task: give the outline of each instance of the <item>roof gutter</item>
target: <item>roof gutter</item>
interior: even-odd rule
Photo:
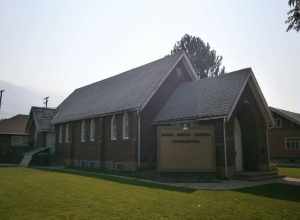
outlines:
[[[85,120],[93,118],[102,117],[110,116],[116,114],[120,114],[126,112],[138,111],[139,109],[139,107],[132,107],[134,108],[130,108],[113,112],[104,113],[98,114],[94,114],[82,116],[71,118],[63,120],[56,121],[52,119],[51,122],[51,124],[55,124],[53,125],[60,124],[75,121]]]
[[[157,121],[153,123],[154,125],[165,124],[175,124],[180,122],[181,123],[188,123],[194,121],[206,121],[210,120],[223,119],[224,117],[224,115],[220,116],[205,117],[201,118],[197,117],[183,118],[173,119],[162,121]]]

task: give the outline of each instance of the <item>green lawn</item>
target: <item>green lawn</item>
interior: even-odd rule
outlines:
[[[281,175],[282,175],[294,178],[300,178],[300,168],[296,168],[282,167],[278,167],[279,173]]]
[[[131,180],[123,180],[115,178],[86,176],[57,172],[20,168],[0,168],[0,219],[6,220],[13,219],[28,219],[32,220],[39,219],[102,219],[106,220],[113,219],[226,219],[273,219],[300,219],[300,187],[280,184],[275,184],[232,191],[216,191],[202,190],[196,191],[171,187],[164,187],[159,185],[147,184]]]

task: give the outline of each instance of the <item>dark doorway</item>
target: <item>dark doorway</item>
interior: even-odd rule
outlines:
[[[258,149],[258,130],[260,129],[256,122],[255,111],[254,113],[252,109],[247,103],[243,103],[243,105],[241,105],[237,114],[238,119],[240,123],[241,130],[242,136],[243,161],[243,167],[245,171],[256,171],[259,169],[258,164],[259,163],[257,155]]]

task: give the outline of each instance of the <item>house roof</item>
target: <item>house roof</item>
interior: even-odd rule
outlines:
[[[247,68],[236,71],[214,78],[210,78],[200,79],[196,81],[186,82],[177,88],[157,116],[154,122],[160,122],[174,120],[186,120],[196,118],[207,118],[224,117],[230,115],[232,109],[235,104],[237,99],[240,95],[252,73],[251,68]]]
[[[133,69],[112,77],[103,80],[77,89],[67,98],[63,102],[58,108],[58,111],[52,121],[54,124],[87,118],[95,116],[118,112],[126,110],[141,109],[158,88],[178,62],[184,58],[188,64],[190,64],[188,59],[184,53],[179,53],[175,55],[165,57],[155,61]],[[195,70],[191,68],[193,72]]]
[[[21,135],[28,135],[26,131],[26,124],[28,119],[28,115],[25,115],[19,114],[17,115],[12,117],[8,119],[4,119],[0,121],[0,134],[4,134]]]
[[[278,114],[279,115],[299,125],[300,125],[300,114],[298,113],[293,112],[277,108],[271,107],[270,106],[271,111]]]
[[[52,131],[53,129],[53,125],[51,124],[51,120],[52,120],[56,112],[56,109],[50,108],[39,107],[33,106],[30,111],[30,120],[32,119],[34,122],[36,126],[39,131]]]

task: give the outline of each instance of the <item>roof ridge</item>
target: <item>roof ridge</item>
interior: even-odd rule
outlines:
[[[92,86],[101,82],[103,82],[110,79],[116,78],[124,74],[129,73],[133,71],[138,69],[143,68],[146,66],[151,65],[157,62],[159,62],[163,60],[172,58],[176,57],[180,57],[184,52],[181,52],[179,53],[168,55],[165,56],[155,60],[147,63],[140,66],[137,66],[128,70],[125,71],[109,77],[103,79],[89,84],[85,85],[74,90],[75,91],[77,91],[84,88]]]
[[[290,120],[295,120],[297,124],[299,124],[300,126],[300,113],[298,113],[282,109],[273,107],[271,106],[269,106],[270,109],[274,111],[276,111],[274,112],[281,115],[281,116],[286,118]]]
[[[233,74],[239,72],[249,70],[247,71],[252,71],[252,68],[250,67],[246,67],[244,68],[239,69],[226,73],[227,74]]]
[[[220,75],[216,77],[208,77],[199,79],[195,81],[187,82],[183,82],[187,84],[188,83],[193,83],[201,81],[210,80],[221,80],[227,77],[237,74],[241,74],[245,72],[246,71],[251,71],[253,70],[250,68],[245,68],[241,69],[230,72]],[[247,72],[249,74],[251,73],[249,72],[249,73]]]
[[[39,109],[45,109],[54,110],[57,108],[51,107],[46,107],[48,108],[44,107],[36,106],[31,106],[31,110],[32,108]]]
[[[281,111],[287,112],[295,114],[299,114],[300,116],[300,113],[291,111],[290,110],[286,110],[284,109],[271,106],[268,106],[272,109],[275,109]]]
[[[184,53],[178,53],[173,55],[169,55],[164,57],[121,73],[76,89],[57,107],[57,112],[52,121],[54,124],[79,119],[90,117],[97,114],[97,115],[111,113],[127,109],[142,109],[167,77],[177,64],[183,60],[187,59]],[[99,94],[102,96],[99,101],[95,102],[94,100],[99,98]],[[88,102],[88,108],[85,106]],[[80,102],[84,105],[79,105]]]
[[[270,108],[281,112],[287,114],[288,113],[293,114],[299,117],[300,117],[300,113],[291,111],[289,110],[287,110],[279,108],[275,108],[270,106]]]

